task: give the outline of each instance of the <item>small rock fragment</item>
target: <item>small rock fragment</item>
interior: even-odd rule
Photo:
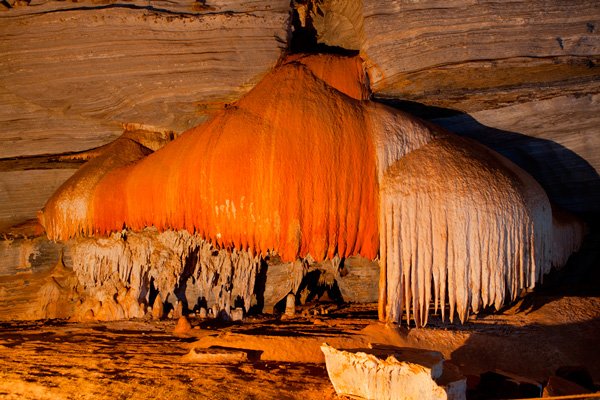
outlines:
[[[569,380],[556,376],[551,376],[548,380],[546,387],[543,390],[543,397],[568,396],[570,395],[587,394],[592,392],[583,387]]]
[[[595,391],[595,386],[591,375],[585,367],[581,366],[561,366],[556,371],[556,376],[560,377],[575,383],[591,391]]]
[[[211,364],[227,364],[247,362],[248,360],[248,356],[246,352],[241,350],[220,348],[192,348],[189,353],[188,353],[182,357],[183,361],[188,362]]]
[[[199,311],[198,312],[198,317],[204,319],[206,319],[208,315],[207,314],[207,309],[204,307],[200,307]]]

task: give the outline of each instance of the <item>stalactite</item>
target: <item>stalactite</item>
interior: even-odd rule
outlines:
[[[552,224],[551,207],[543,190],[535,181],[505,159],[476,143],[451,135],[440,135],[437,139],[409,154],[396,163],[386,172],[381,188],[381,214],[380,227],[382,250],[387,272],[386,310],[389,320],[400,321],[405,309],[407,318],[412,317],[418,326],[426,325],[432,298],[435,309],[440,308],[443,316],[447,305],[451,322],[456,312],[462,322],[466,320],[469,310],[475,312],[492,304],[498,310],[506,298],[515,299],[522,288],[532,288],[551,263]]]
[[[195,284],[197,291],[207,298],[209,307],[216,303],[219,310],[223,310],[228,313],[234,301],[238,296],[243,299],[245,308],[249,309],[260,259],[246,252],[221,250],[217,249],[196,235],[190,234],[186,231],[167,231],[160,233],[153,229],[147,229],[139,233],[125,231],[106,238],[94,238],[78,239],[71,245],[72,251],[73,268],[88,295],[88,299],[80,308],[79,316],[84,315],[90,309],[98,319],[114,319],[140,317],[144,315],[144,305],[148,304],[151,281],[163,300],[175,304],[181,288],[180,284]]]

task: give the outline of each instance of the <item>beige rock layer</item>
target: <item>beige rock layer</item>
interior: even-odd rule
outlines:
[[[3,231],[10,226],[35,217],[37,210],[41,209],[47,200],[60,186],[65,181],[73,175],[76,171],[75,169],[52,169],[50,170],[30,170],[0,171],[0,231]]]
[[[61,2],[57,1],[11,2],[12,8],[0,7],[0,158],[46,154],[59,154],[90,149],[109,143],[121,134],[124,123],[144,124],[147,130],[169,130],[180,132],[203,121],[211,112],[245,93],[278,61],[287,40],[289,1],[219,1],[201,2],[181,0],[176,2],[154,1]],[[49,168],[37,165],[27,167],[30,171],[13,171],[0,168],[0,230],[31,218],[53,191],[75,171],[66,169],[37,171],[31,169]]]
[[[597,32],[600,12],[595,1],[581,0],[568,2],[556,1],[514,1],[508,5],[487,1],[454,0],[450,1],[422,0],[420,1],[364,1],[364,39],[361,50],[368,59],[372,88],[375,93],[386,96],[428,100],[435,104],[438,97],[449,102],[456,90],[453,101],[455,108],[473,110],[477,104],[457,106],[465,95],[467,101],[475,94],[484,92],[489,89],[503,90],[514,86],[515,92],[526,91],[536,82],[546,86],[561,85],[570,80],[592,83],[597,79],[598,70],[593,66],[600,52],[600,36]]]
[[[286,41],[290,2],[283,0],[267,2],[261,1],[217,1],[204,6],[196,1],[156,2],[110,2],[100,5],[94,2],[69,3],[57,1],[35,2],[0,13],[0,95],[8,102],[3,105],[0,127],[0,157],[83,150],[107,142],[119,134],[120,123],[135,122],[181,131],[202,121],[210,104],[234,100],[253,86],[278,60]]]

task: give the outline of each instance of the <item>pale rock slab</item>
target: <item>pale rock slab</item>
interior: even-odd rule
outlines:
[[[348,350],[338,350],[324,343],[321,348],[324,354],[328,373],[336,392],[340,395],[350,396],[354,398],[380,400],[388,399],[457,400],[466,398],[466,379],[459,374],[457,370],[444,364],[443,356],[439,352],[416,349],[402,349],[385,346],[366,349]]]

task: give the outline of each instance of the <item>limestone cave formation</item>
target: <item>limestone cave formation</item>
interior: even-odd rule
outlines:
[[[0,116],[0,397],[20,399],[205,398],[401,399],[600,398],[600,231],[600,136],[597,128],[600,121],[600,6],[592,0],[491,2],[487,1],[265,0],[64,2],[8,0],[0,3],[0,96],[4,104]]]

